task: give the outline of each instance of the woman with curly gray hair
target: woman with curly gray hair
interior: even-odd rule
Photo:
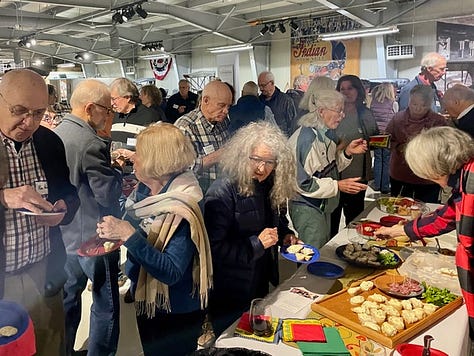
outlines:
[[[210,301],[210,313],[216,337],[241,315],[243,311],[248,310],[252,299],[265,296],[269,291],[269,281],[275,286],[278,282],[278,261],[277,244],[297,243],[299,241],[288,227],[288,221],[285,216],[287,200],[295,194],[295,162],[293,154],[285,136],[278,127],[264,122],[251,123],[237,131],[226,147],[221,160],[222,176],[211,185],[205,196],[204,218],[210,241],[213,262],[214,286]]]
[[[338,147],[339,140],[334,131],[344,118],[344,98],[342,94],[333,90],[323,90],[310,94],[311,99],[308,104],[309,112],[300,119],[299,123],[301,127],[290,137],[289,142],[295,152],[297,164],[297,173],[298,193],[289,204],[290,214],[293,224],[301,239],[307,243],[319,248],[329,241],[330,235],[331,213],[338,204],[340,191],[350,194],[356,194],[367,189],[366,185],[358,182],[359,178],[348,178],[339,180],[339,172],[346,168],[351,163],[353,154],[363,154],[367,149],[367,142],[362,138],[353,140],[345,147]]]

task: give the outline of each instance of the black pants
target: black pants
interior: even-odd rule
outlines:
[[[439,203],[440,186],[436,184],[411,184],[397,180],[391,177],[390,176],[391,190],[391,196],[397,197],[398,196],[404,197],[408,197],[419,200],[426,203]]]
[[[364,200],[366,191],[365,190],[355,194],[350,194],[341,192],[339,204],[336,208],[331,215],[331,237],[335,236],[338,233],[342,210],[344,213],[346,224],[347,224],[356,218],[364,209]]]
[[[142,345],[145,356],[184,356],[189,354],[197,349],[197,340],[200,336],[202,324],[204,320],[205,313],[201,310],[183,314],[156,314],[154,318],[149,319],[146,315],[137,316],[137,324]]]

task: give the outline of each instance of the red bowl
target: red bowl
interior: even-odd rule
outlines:
[[[374,222],[363,222],[359,224],[358,224],[356,228],[357,233],[362,236],[368,238],[375,239],[374,235],[374,231],[382,227],[382,225],[378,223]]]
[[[423,346],[419,345],[411,344],[402,344],[397,346],[396,350],[403,356],[421,356],[423,352]],[[444,352],[433,348],[430,348],[431,356],[447,356],[449,355]]]
[[[392,215],[388,215],[381,218],[380,219],[380,224],[386,227],[390,227],[395,225],[399,223],[401,221],[405,221],[407,220],[403,218],[398,216]]]

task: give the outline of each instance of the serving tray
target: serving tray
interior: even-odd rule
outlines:
[[[411,325],[407,328],[392,337],[386,336],[380,332],[375,331],[360,324],[356,313],[351,310],[354,306],[350,304],[349,300],[351,297],[347,292],[348,287],[311,305],[312,310],[325,316],[389,348],[393,349],[399,344],[403,343],[411,339],[426,329],[433,325],[439,320],[450,314],[462,305],[463,301],[462,297],[459,297],[450,303],[438,309],[432,314],[417,322]],[[375,287],[369,291],[359,294],[366,298],[373,293],[385,294]],[[363,279],[366,280],[372,280],[380,274],[371,279]]]

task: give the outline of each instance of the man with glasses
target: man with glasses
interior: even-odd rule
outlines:
[[[441,112],[441,105],[442,93],[436,88],[435,82],[441,79],[445,75],[447,68],[447,61],[445,57],[436,52],[430,52],[423,57],[421,61],[421,70],[418,76],[417,76],[409,83],[402,87],[399,98],[399,111],[405,110],[408,106],[410,95],[410,91],[417,85],[426,85],[431,87],[433,91],[433,95],[432,110],[435,112]]]
[[[102,129],[112,112],[110,93],[108,86],[96,80],[88,79],[79,83],[72,94],[70,101],[72,109],[71,114],[66,115],[60,125],[54,129],[65,145],[67,162],[70,169],[70,179],[78,191],[81,205],[72,222],[61,227],[62,234],[67,253],[66,272],[68,278],[64,287],[64,305],[66,320],[66,347],[67,355],[73,355],[76,335],[81,318],[81,295],[85,288],[89,278],[92,282],[92,303],[89,327],[88,351],[90,355],[114,355],[117,349],[119,334],[119,292],[118,288],[119,250],[100,256],[91,255],[84,257],[77,254],[82,245],[96,235],[96,224],[103,216],[110,215],[120,217],[119,199],[121,195],[122,177],[121,166],[124,162],[114,162],[113,168],[107,140],[100,138],[96,132]]]
[[[79,201],[75,187],[69,182],[69,173],[63,144],[57,135],[40,124],[48,104],[48,96],[46,84],[41,76],[33,71],[22,69],[7,72],[0,83],[0,131],[1,143],[6,148],[9,170],[8,179],[4,186],[0,188],[0,202],[5,210],[5,229],[2,252],[4,260],[1,272],[4,276],[4,290],[3,299],[14,301],[24,306],[32,319],[35,331],[37,355],[64,355],[64,316],[61,290],[66,278],[64,271],[65,251],[58,224],[68,224],[72,219],[79,205]]]
[[[232,94],[227,84],[220,81],[211,81],[203,89],[200,107],[183,116],[176,121],[175,125],[181,129],[185,135],[189,137],[195,148],[197,157],[193,168],[204,194],[211,184],[217,177],[217,166],[222,152],[221,148],[227,140],[229,136],[229,122],[228,113],[232,100]]]
[[[279,88],[275,86],[275,79],[273,73],[269,72],[261,72],[258,77],[258,85],[261,92],[260,99],[265,105],[269,106],[273,113],[275,120],[280,128],[287,137],[291,136],[293,124],[297,113],[292,98],[285,93],[281,92]]]
[[[139,90],[133,82],[126,78],[117,78],[110,85],[111,99],[111,103],[114,111],[116,112],[111,130],[112,141],[119,142],[131,149],[135,148],[135,136],[143,129],[150,124],[158,121],[159,117],[153,109],[149,108],[142,104],[139,98]]]

